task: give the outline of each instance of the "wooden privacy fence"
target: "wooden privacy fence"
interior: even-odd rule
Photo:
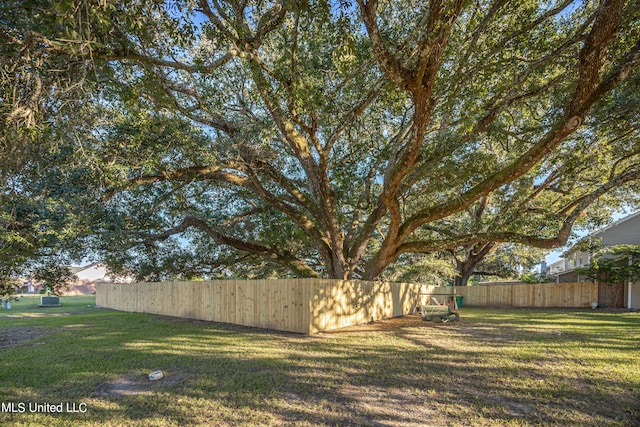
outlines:
[[[497,285],[462,287],[457,287],[457,294],[464,297],[463,304],[467,306],[523,307],[553,308],[551,307],[578,308],[589,307],[591,302],[598,302],[598,287],[596,283],[577,282],[575,283],[551,283],[531,284]]]
[[[441,302],[443,295],[452,291],[451,287],[437,287],[419,284],[318,279],[285,279],[281,280],[240,280],[185,282],[166,282],[123,284],[99,283],[96,288],[96,305],[123,311],[149,313],[227,323],[309,334],[413,313],[416,306],[434,293]],[[465,306],[552,307],[588,307],[590,302],[597,301],[597,285],[590,283],[561,283],[555,284],[478,286],[457,288],[457,294],[463,296]]]
[[[124,311],[150,313],[212,321],[301,333],[314,333],[387,318],[401,316],[413,311],[420,295],[433,290],[432,286],[402,283],[312,279],[286,279],[282,280],[242,280],[183,282],[167,282],[122,284],[98,283],[96,289],[96,305]]]

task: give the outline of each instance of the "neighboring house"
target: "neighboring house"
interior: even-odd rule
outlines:
[[[20,284],[20,286],[18,286],[17,291],[18,293],[27,294],[32,294],[36,293],[39,289],[39,287],[33,284],[33,283],[30,279],[26,278],[17,279]]]
[[[607,247],[626,244],[631,245],[640,245],[640,212],[638,212],[587,236],[583,239],[598,240],[602,246]],[[565,258],[546,266],[546,275],[558,282],[577,282],[589,279],[575,270],[578,268],[583,268],[589,265],[591,258],[591,254],[580,250],[577,244],[565,254]],[[600,294],[614,293],[607,299],[616,298],[621,302],[610,302],[606,305],[619,305],[624,307],[636,309],[640,308],[640,283],[627,283],[618,285],[622,288],[618,290],[609,285],[601,286]]]
[[[66,292],[67,295],[90,294],[95,293],[95,284],[98,282],[103,282],[110,281],[106,274],[106,269],[98,264],[94,263],[83,266],[70,266],[69,268],[77,279],[74,283],[70,284]]]
[[[69,268],[74,275],[80,280],[101,280],[105,279],[106,275],[106,269],[97,263],[93,263],[85,266],[70,266]]]
[[[115,279],[108,275],[105,267],[98,263],[94,263],[83,266],[70,266],[69,268],[76,277],[77,281],[71,284],[66,294],[70,295],[85,294],[90,294],[95,293],[96,283],[109,282],[113,282],[130,283],[134,281],[133,278],[121,278]]]
[[[544,273],[549,277],[554,277],[558,280],[559,274],[567,270],[567,262],[564,258],[546,266]]]
[[[83,266],[66,266],[75,277],[64,292],[65,295],[73,295],[94,294],[96,290],[96,284],[105,282],[109,283],[113,282],[120,283],[133,283],[135,278],[129,277],[119,277],[114,279],[108,275],[105,267],[97,262]],[[21,285],[18,289],[18,293],[29,294],[39,293],[43,291],[42,286],[35,282],[29,278],[20,279]]]

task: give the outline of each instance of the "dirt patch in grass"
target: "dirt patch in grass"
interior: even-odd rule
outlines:
[[[12,328],[0,329],[0,351],[28,343],[39,338],[46,337],[58,331],[55,329],[49,329],[34,327],[16,327]],[[41,342],[33,344],[42,344]]]
[[[140,395],[146,395],[165,388],[169,388],[185,380],[191,376],[189,373],[181,372],[175,368],[169,371],[163,371],[163,378],[156,380],[150,380],[147,375],[126,374],[111,382],[101,384],[97,389],[95,394],[99,397],[108,397],[117,398]]]
[[[403,328],[422,327],[449,327],[455,323],[453,322],[442,323],[438,324],[433,322],[423,321],[420,315],[405,315],[405,316],[375,321],[363,324],[345,327],[331,331],[319,332],[316,336],[336,336],[364,332],[393,331]]]

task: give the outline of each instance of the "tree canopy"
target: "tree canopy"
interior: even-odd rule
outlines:
[[[628,200],[637,202],[640,148],[638,115],[640,76],[640,5],[637,0],[572,1],[438,0],[426,1],[253,1],[229,0],[104,2],[96,0],[67,0],[55,3],[10,1],[0,6],[5,65],[2,70],[3,154],[24,146],[45,151],[50,167],[38,169],[38,182],[44,183],[49,200],[63,201],[66,214],[83,216],[74,232],[115,269],[157,279],[176,271],[184,277],[221,274],[260,275],[374,279],[405,254],[426,254],[484,243],[521,243],[544,249],[563,245],[586,212],[600,203],[612,208]],[[29,151],[20,167],[3,163],[3,175],[37,167]],[[3,197],[19,198],[27,178],[18,178]],[[471,222],[463,218],[479,211],[483,213]],[[17,221],[3,218],[5,231]]]

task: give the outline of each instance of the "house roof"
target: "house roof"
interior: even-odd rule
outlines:
[[[599,239],[602,245],[607,247],[626,244],[635,245],[640,245],[640,211],[628,216],[610,225],[592,233],[580,239],[580,243],[588,240]],[[567,250],[563,255],[564,258],[577,251],[580,246],[578,243]]]
[[[78,273],[86,270],[98,265],[98,263],[93,263],[83,266],[70,266],[68,267],[73,274],[77,274]]]
[[[624,244],[629,244],[640,245],[640,211],[639,211],[624,218],[602,229],[591,234],[589,237],[601,239],[602,245],[609,246]]]

